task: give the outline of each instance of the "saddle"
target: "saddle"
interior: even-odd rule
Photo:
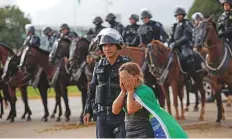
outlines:
[[[195,51],[193,51],[193,55],[194,61],[196,72],[199,72],[204,70],[204,67],[202,67],[202,63],[205,63],[205,60],[204,59],[199,52]],[[187,63],[185,56],[184,58],[183,54],[179,53],[177,53],[178,57],[177,56],[178,60],[178,63],[180,68],[182,72],[182,73],[186,74],[187,72],[187,65],[186,61]]]

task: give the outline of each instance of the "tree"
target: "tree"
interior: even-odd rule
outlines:
[[[19,48],[21,47],[23,43],[23,39],[24,39],[22,35],[25,34],[24,26],[32,21],[29,19],[24,16],[24,14],[18,7],[14,6],[5,6],[7,7],[0,8],[0,42],[7,44],[9,47],[14,48]]]
[[[193,13],[198,12],[202,12],[205,17],[209,17],[210,15],[214,14],[214,20],[217,20],[220,15],[222,14],[223,10],[223,8],[220,2],[218,1],[220,0],[195,0],[195,1],[190,9],[188,13],[188,18],[190,19]]]

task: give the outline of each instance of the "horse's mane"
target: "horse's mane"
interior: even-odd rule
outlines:
[[[87,39],[83,37],[82,37],[80,38],[79,38],[78,42],[81,41],[85,41],[89,46],[90,42],[88,39]]]
[[[41,53],[46,54],[44,55],[49,55],[51,53],[47,51],[40,48],[36,46],[29,46],[33,48],[34,48],[40,52]]]
[[[11,52],[14,56],[15,54],[11,48],[10,48],[5,44],[1,42],[0,41],[0,45],[4,47],[6,50],[7,48],[7,51]]]

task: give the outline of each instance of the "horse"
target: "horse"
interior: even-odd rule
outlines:
[[[142,69],[144,73],[145,84],[149,86],[155,93],[155,96],[158,98],[160,106],[164,108],[165,103],[165,99],[164,94],[163,94],[160,86],[157,82],[156,78],[153,76],[152,75],[150,71],[149,73],[149,69],[146,62],[145,57],[145,49],[136,47],[131,47],[125,46],[127,47],[124,47],[120,50],[119,55],[128,57],[132,60],[138,64],[139,64]]]
[[[217,101],[217,117],[216,122],[219,124],[222,119],[225,119],[224,110],[221,97],[221,84],[224,83],[231,84],[232,82],[232,55],[231,48],[228,44],[227,39],[222,39],[224,40],[219,39],[216,27],[216,25],[212,20],[212,16],[203,22],[206,24],[206,28],[202,31],[206,32],[203,40],[204,44],[208,50],[208,53],[206,57],[206,64],[205,68],[208,72],[210,77],[212,86],[214,90],[216,99]]]
[[[0,54],[3,58],[1,59],[4,64],[4,68],[3,77],[2,75],[3,81],[4,81],[8,83],[8,89],[10,93],[10,97],[11,110],[7,119],[8,120],[10,120],[10,122],[14,122],[14,119],[16,115],[16,109],[15,104],[17,99],[16,98],[16,87],[19,87],[20,90],[22,95],[22,98],[25,104],[25,111],[21,118],[21,119],[25,119],[25,118],[28,113],[27,119],[25,120],[30,121],[31,119],[31,115],[32,113],[28,104],[27,91],[28,82],[33,76],[26,74],[21,71],[18,70],[18,66],[20,58],[14,54],[14,52],[9,48],[5,45],[0,45],[0,49],[2,53]],[[41,120],[46,121],[49,114],[47,106],[47,95],[46,97],[48,85],[47,87],[47,83],[46,78],[42,73],[39,83],[39,91],[40,91],[43,103],[44,104],[45,114]]]
[[[152,75],[156,77],[158,81],[162,86],[162,89],[165,94],[165,96],[167,100],[168,111],[171,115],[170,99],[168,91],[170,85],[172,89],[174,100],[174,105],[176,113],[175,117],[177,118],[175,119],[180,119],[184,120],[185,119],[183,101],[184,94],[183,89],[185,82],[185,75],[179,65],[180,60],[179,62],[177,51],[172,52],[170,48],[165,47],[160,41],[156,41],[154,40],[147,46],[146,51],[146,58],[148,62],[150,70],[152,73]],[[205,107],[205,93],[202,82],[202,77],[199,72],[195,82],[197,87],[195,91],[196,91],[200,90],[201,94],[202,101],[202,105],[199,120],[203,120],[204,119]],[[178,97],[179,97],[181,104],[181,117],[179,116],[178,103]]]
[[[23,66],[21,67],[28,67],[28,65],[35,67],[39,67],[38,66],[44,69],[44,70],[48,76],[50,83],[53,82],[55,83],[54,86],[56,94],[56,106],[58,106],[59,106],[59,113],[56,121],[60,121],[60,116],[61,118],[62,112],[60,98],[62,96],[64,100],[66,108],[65,117],[67,118],[64,120],[68,121],[71,119],[69,118],[71,113],[68,102],[67,87],[69,84],[70,86],[70,76],[67,71],[68,67],[66,67],[66,64],[64,60],[60,59],[59,61],[59,65],[55,65],[49,61],[49,56],[50,54],[48,52],[41,49],[37,47],[27,47],[27,51],[25,55],[25,59],[24,60],[20,60],[22,61],[21,65]],[[84,80],[79,80],[78,83],[75,82],[80,90],[81,90],[83,96],[84,97],[86,92],[87,82],[83,81]],[[56,75],[55,75],[58,68],[60,68],[60,70],[57,80],[56,78],[54,82],[54,76],[58,76]],[[58,49],[57,53],[61,53],[62,49],[60,49],[62,48]],[[82,113],[81,116],[80,120],[82,120]],[[54,112],[56,109],[56,107],[55,107]],[[81,76],[80,79],[82,78]]]

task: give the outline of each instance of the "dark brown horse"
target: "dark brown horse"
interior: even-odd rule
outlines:
[[[166,100],[167,100],[168,111],[171,115],[170,99],[168,91],[169,87],[170,86],[171,86],[173,94],[174,100],[174,105],[176,112],[176,119],[185,119],[183,101],[184,94],[183,89],[185,82],[184,74],[180,68],[178,61],[178,56],[176,51],[172,53],[171,54],[171,49],[164,46],[161,42],[157,41],[154,41],[146,47],[146,57],[149,64],[150,70],[160,83],[161,85],[163,83],[162,88],[165,93]],[[200,90],[201,94],[202,102],[202,106],[200,115],[199,119],[202,120],[204,119],[205,107],[205,93],[202,82],[202,78],[197,78],[196,82],[197,86],[197,91]],[[178,107],[178,96],[181,102],[181,116],[180,118]],[[172,57],[172,61],[170,61],[169,57]],[[199,74],[198,77],[202,77]]]
[[[15,107],[16,101],[16,88],[17,86],[20,90],[22,94],[22,98],[25,104],[25,111],[23,115],[22,114],[22,119],[26,119],[25,118],[27,114],[27,121],[30,121],[32,112],[31,111],[28,104],[27,91],[28,81],[34,77],[23,72],[18,70],[19,59],[20,58],[15,55],[11,49],[4,45],[0,45],[1,59],[4,65],[4,73],[3,77],[4,81],[8,82],[8,88],[10,95],[10,100],[11,110],[7,119],[8,120],[10,120],[10,122],[13,122],[16,115],[16,105]],[[39,91],[40,91],[44,106],[45,110],[45,114],[42,120],[47,121],[47,118],[49,114],[47,106],[47,98],[46,96],[48,87],[48,83],[44,74],[42,74],[40,78],[39,85]]]
[[[204,31],[206,31],[206,35],[204,37],[204,43],[206,47],[207,49],[208,47],[208,54],[206,57],[206,68],[210,75],[212,85],[215,92],[215,97],[216,95],[218,113],[217,114],[217,118],[216,122],[220,123],[221,119],[225,119],[224,113],[224,109],[222,103],[221,95],[221,91],[222,83],[232,84],[232,55],[230,47],[225,39],[221,40],[219,39],[216,27],[216,25],[212,20],[212,15],[210,18],[203,22],[205,23],[207,27]]]

